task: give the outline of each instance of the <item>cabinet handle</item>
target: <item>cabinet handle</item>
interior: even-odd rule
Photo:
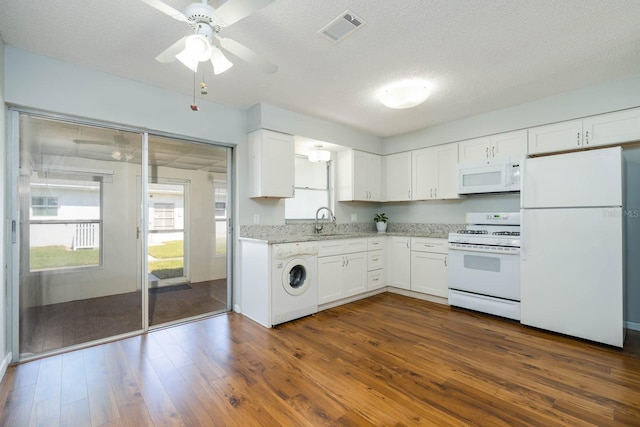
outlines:
[[[343,256],[343,261],[342,259],[343,263],[342,261],[342,267],[345,267],[345,263],[346,257]]]
[[[437,188],[434,189],[434,195],[436,199],[437,197]]]
[[[492,146],[491,149],[491,156],[494,157],[495,157],[495,146]]]
[[[411,190],[408,190],[408,199],[411,199]]]
[[[447,257],[444,258],[444,264],[446,268],[447,265]]]
[[[430,191],[430,198],[433,198],[433,188],[431,188]]]
[[[379,260],[379,258],[372,258],[372,262],[378,262]]]
[[[349,262],[349,258],[347,257],[345,257],[346,261],[346,265],[348,268]]]
[[[409,241],[407,241],[406,246],[408,250],[409,248]]]
[[[577,144],[578,146],[582,145],[580,143],[580,132],[577,132]]]
[[[296,186],[292,185],[292,196],[295,196],[295,187]]]
[[[588,145],[589,141],[589,131],[586,131],[585,134],[585,144]]]
[[[485,152],[486,158],[489,158],[489,147],[486,147]]]

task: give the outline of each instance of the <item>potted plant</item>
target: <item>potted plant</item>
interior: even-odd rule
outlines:
[[[381,233],[386,231],[388,218],[385,213],[379,213],[374,216],[374,222],[376,223],[376,227],[379,233],[380,231]]]

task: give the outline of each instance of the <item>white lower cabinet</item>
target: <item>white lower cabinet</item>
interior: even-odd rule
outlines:
[[[444,298],[448,298],[448,245],[446,239],[423,238],[411,238],[411,290]]]
[[[409,290],[411,285],[411,268],[410,270],[411,260],[410,253],[411,241],[410,237],[391,236],[389,242],[388,259],[389,281],[388,279],[389,285],[398,288]]]
[[[446,239],[423,238],[411,238],[411,290],[444,298],[448,298],[448,245]]]
[[[372,278],[369,269],[370,256],[368,250],[369,245],[367,237],[360,239],[350,239],[323,241],[319,243],[318,264],[317,272],[318,276],[319,301],[320,305],[363,293],[369,290],[369,283]],[[378,274],[382,273],[377,268]]]

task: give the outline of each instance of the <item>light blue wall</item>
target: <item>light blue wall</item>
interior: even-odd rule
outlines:
[[[0,255],[0,265],[2,269],[0,292],[0,363],[3,361],[8,353],[7,344],[7,302],[5,298],[8,283],[7,278],[5,242],[5,214],[6,210],[5,201],[6,158],[6,117],[5,102],[4,53],[5,47],[0,39],[0,103],[3,107],[3,111],[0,115],[0,140],[3,148],[0,151],[0,201],[2,208],[2,227],[0,227],[0,239],[3,249]],[[0,366],[0,379],[4,373],[5,366]]]
[[[488,135],[583,117],[640,106],[640,73],[625,78],[609,81],[596,85],[523,104],[462,119],[413,132],[383,139],[383,153],[388,154]]]
[[[362,132],[341,124],[307,116],[263,103],[260,103],[250,108],[247,112],[247,125],[248,131],[262,128],[318,140],[377,154],[382,154],[382,139],[378,137]]]
[[[208,101],[197,101],[201,111],[195,112],[190,110],[191,99],[187,96],[84,67],[7,46],[5,50],[5,103],[64,114],[110,122],[206,140],[234,145],[246,141],[246,127],[244,111],[219,105]]]
[[[640,180],[640,146],[622,150],[625,161],[625,219],[626,235],[625,244],[626,248],[625,255],[626,286],[625,291],[625,320],[636,323],[635,328],[640,328],[640,206],[640,190],[638,184]]]

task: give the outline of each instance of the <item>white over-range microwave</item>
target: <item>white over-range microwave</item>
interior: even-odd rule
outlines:
[[[458,165],[459,179],[459,194],[489,193],[502,192],[511,192],[520,191],[521,186],[520,173],[520,165],[523,159],[519,158],[503,158],[496,159],[489,163],[462,163]]]

